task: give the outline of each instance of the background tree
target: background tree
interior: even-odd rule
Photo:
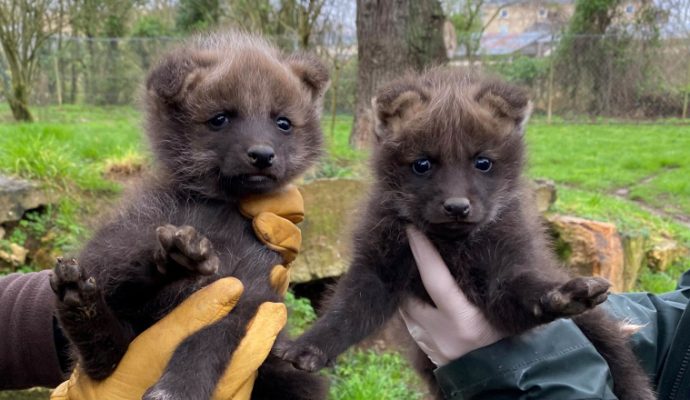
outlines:
[[[274,38],[280,47],[291,49],[309,49],[315,45],[313,38],[319,34],[324,26],[324,9],[329,8],[331,0],[281,0],[277,1],[265,0],[230,0],[227,15],[233,25]]]
[[[29,108],[29,99],[31,94],[32,84],[40,50],[45,43],[59,28],[59,19],[55,17],[59,6],[56,0],[0,0],[0,42],[10,73],[11,80],[9,90],[4,90],[3,94],[7,99],[14,118],[18,121],[32,121],[33,117]]]
[[[339,104],[347,103],[351,92],[345,88],[341,88],[343,71],[355,58],[352,51],[354,46],[350,30],[345,27],[344,21],[351,20],[350,14],[353,10],[350,5],[333,3],[329,5],[329,11],[322,22],[320,31],[314,39],[318,44],[317,51],[320,57],[330,63],[331,83],[327,93],[330,104],[326,107],[330,109],[331,116],[330,127],[330,135],[333,136],[335,132],[336,117]]]
[[[447,59],[442,33],[444,17],[439,0],[357,0],[358,73],[357,101],[352,132],[350,138],[350,145],[356,148],[366,147],[371,137],[371,98],[379,87],[395,77],[409,70],[422,70],[425,66],[444,63]]]
[[[685,73],[676,77],[676,86],[679,88],[682,95],[682,106],[681,117],[685,119],[688,117],[690,102],[690,61],[690,39],[690,8],[690,0],[659,0],[659,3],[665,11],[662,17],[666,19],[668,28],[673,36],[671,39],[673,44],[674,54],[672,56],[675,60],[683,62],[686,64]],[[667,64],[671,63],[670,57],[666,56]]]
[[[587,112],[592,115],[625,113],[638,106],[636,101],[646,90],[653,78],[650,60],[654,55],[659,39],[657,8],[652,0],[644,0],[636,3],[634,17],[625,16],[623,12],[625,3],[623,0],[577,0],[575,10],[558,50],[556,69],[572,104],[583,103]]]
[[[471,65],[474,65],[475,60],[480,47],[481,37],[486,28],[493,22],[502,10],[510,5],[518,3],[519,0],[500,2],[487,18],[483,19],[483,13],[486,0],[443,0],[442,5],[445,13],[453,25],[455,29],[459,46],[464,49],[464,54]]]
[[[210,29],[214,27],[218,24],[221,13],[219,0],[180,0],[176,22],[176,27],[182,32],[186,33]]]

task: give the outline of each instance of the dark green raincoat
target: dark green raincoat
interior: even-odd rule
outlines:
[[[612,390],[613,384],[606,362],[571,320],[559,320],[519,336],[504,339],[490,346],[476,350],[436,370],[436,377],[446,398],[451,400],[470,399],[545,399],[567,400],[576,399],[617,399]],[[685,310],[690,297],[690,270],[683,275],[678,291],[656,296],[646,293],[634,293],[610,296],[604,306],[617,317],[644,326],[639,332],[632,337],[635,352],[654,384],[660,400],[673,400],[690,399],[690,313]]]

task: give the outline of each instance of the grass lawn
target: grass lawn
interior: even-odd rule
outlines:
[[[662,211],[682,217],[690,215],[690,142],[690,126],[668,125],[550,125],[536,123],[530,126],[527,135],[530,147],[530,173],[534,176],[543,176],[579,189],[605,194],[623,193],[631,199],[640,201]]]

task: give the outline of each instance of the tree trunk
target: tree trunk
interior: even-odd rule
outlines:
[[[16,121],[33,122],[34,119],[31,113],[28,105],[29,91],[28,85],[20,78],[16,78],[13,75],[12,86],[12,96],[7,97],[8,102],[14,118]]]
[[[353,127],[350,137],[350,145],[360,149],[368,146],[372,135],[371,100],[377,89],[394,78],[409,70],[420,71],[427,65],[446,63],[447,59],[443,38],[443,26],[444,18],[442,9],[438,0],[357,0],[358,78],[357,99]]]
[[[25,73],[31,69],[28,67],[22,69],[19,64],[16,52],[5,50],[6,60],[10,69],[11,79],[11,92],[6,98],[12,112],[13,116],[16,121],[33,122],[34,118],[30,111],[29,107],[30,87],[26,78]]]

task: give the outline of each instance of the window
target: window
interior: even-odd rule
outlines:
[[[548,13],[546,9],[544,8],[540,8],[538,11],[538,15],[540,18],[544,18],[546,17]]]
[[[499,15],[501,19],[502,18],[507,18],[509,13],[508,14],[508,10],[502,9],[504,10],[501,10]]]
[[[501,34],[505,35],[509,33],[509,29],[507,24],[500,24],[499,29],[500,34]]]
[[[625,9],[625,12],[628,14],[633,14],[635,12],[635,8],[634,5],[627,5]]]

